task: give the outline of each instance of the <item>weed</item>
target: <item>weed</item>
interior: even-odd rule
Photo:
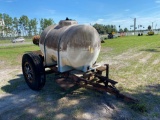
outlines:
[[[138,104],[134,104],[130,105],[131,109],[132,109],[138,112],[144,113],[148,111],[145,103],[136,103]]]

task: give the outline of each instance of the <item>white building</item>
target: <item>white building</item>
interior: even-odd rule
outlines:
[[[0,19],[0,27],[2,27],[2,29],[0,29],[0,35],[4,36],[4,30],[3,30],[5,26],[5,23],[3,19]]]

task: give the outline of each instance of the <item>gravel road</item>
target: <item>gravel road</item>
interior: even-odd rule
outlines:
[[[6,43],[0,44],[0,46],[5,46],[3,47],[8,46],[14,46],[23,45],[34,44],[31,42],[20,42],[18,43]]]

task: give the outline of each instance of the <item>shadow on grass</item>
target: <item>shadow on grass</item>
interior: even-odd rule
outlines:
[[[137,105],[132,105],[130,106],[131,108],[132,109],[139,112],[146,114],[146,115],[146,119],[148,119],[147,117],[151,117],[149,119],[159,119],[160,117],[160,84],[151,84],[153,85],[149,85],[144,87],[136,87],[138,88],[134,91],[137,91],[133,93],[136,93],[131,95],[133,96],[140,100],[140,103],[136,104]]]
[[[112,95],[83,88],[79,88],[77,85],[67,90],[65,90],[58,85],[55,81],[56,77],[53,74],[47,75],[47,79],[46,84],[41,91],[37,92],[30,90],[26,84],[22,75],[20,74],[17,79],[10,80],[8,85],[2,87],[1,89],[10,95],[0,97],[0,119],[5,120],[10,118],[18,120],[22,119],[25,120],[50,120],[54,119],[59,120],[67,120],[76,119],[80,120],[89,119],[89,120],[94,119],[115,119],[119,120],[132,118],[135,119],[143,119],[146,114],[151,114],[151,116],[156,118],[160,117],[158,113],[160,110],[160,106],[156,106],[160,101],[160,96],[157,96],[157,94],[160,90],[160,85],[154,85],[145,87],[144,91],[140,91],[141,87],[137,88],[132,96],[140,100],[140,103],[136,105],[127,104],[119,99],[118,100]]]
[[[153,52],[160,52],[160,50],[156,49],[143,49],[139,51]]]
[[[55,103],[53,107],[53,109],[56,105],[55,101],[57,101],[65,96],[78,88],[79,87],[75,86],[68,90],[67,91],[58,86],[53,80],[54,78],[49,76],[46,78],[50,80],[51,81],[47,81],[47,83],[43,90],[39,91],[40,92],[34,91],[32,91],[26,84],[22,74],[19,75],[18,74],[16,79],[9,80],[7,85],[1,87],[1,90],[6,93],[4,94],[0,94],[0,119],[4,120],[12,118],[12,119],[16,119],[19,116],[27,115],[26,118],[27,119],[29,114],[29,118],[36,118],[36,114],[35,117],[32,112],[30,115],[30,112],[24,110],[27,109],[31,109],[29,108],[35,105],[35,103],[39,105],[35,107],[37,108],[42,110],[41,111],[45,110],[45,108],[42,108],[43,105],[40,104],[43,104],[48,105],[48,101],[50,103]],[[21,110],[18,112],[16,111]],[[46,110],[45,113],[47,112]]]

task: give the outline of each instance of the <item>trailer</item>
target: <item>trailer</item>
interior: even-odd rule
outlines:
[[[119,83],[109,78],[109,64],[101,65],[96,64],[97,59],[101,48],[101,43],[98,32],[92,26],[86,25],[80,25],[74,20],[67,19],[65,20],[61,20],[58,25],[52,25],[46,28],[42,33],[40,37],[39,45],[40,47],[40,51],[35,51],[28,53],[24,54],[22,58],[22,69],[25,80],[28,86],[33,90],[40,90],[44,87],[46,80],[46,75],[50,73],[54,73],[56,75],[61,77],[55,81],[61,86],[65,88],[70,87],[71,84],[67,84],[70,82],[74,85],[91,89],[95,89],[101,91],[107,92],[114,95],[118,98],[120,98],[126,101],[135,103],[138,101],[120,93],[120,91],[114,86]]]

